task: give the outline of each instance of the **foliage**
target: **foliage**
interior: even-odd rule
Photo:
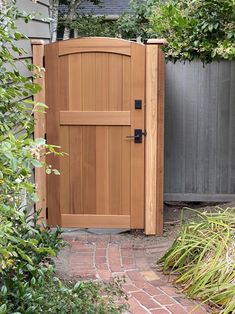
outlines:
[[[79,37],[87,36],[87,37],[91,36],[110,37],[116,37],[117,33],[116,21],[107,21],[105,17],[106,16],[94,16],[90,14],[91,15],[88,15],[78,16],[76,20],[68,24],[71,30],[72,29],[76,30]],[[67,25],[66,22],[64,22],[60,20],[60,24]]]
[[[135,39],[139,37],[143,40],[148,38],[155,37],[155,32],[151,29],[149,20],[154,11],[155,6],[159,4],[159,0],[145,0],[141,1],[141,3],[137,0],[130,0],[130,11],[123,14],[117,21],[117,28],[119,33],[122,38],[127,39]]]
[[[52,0],[52,12],[53,12],[57,11],[57,13],[53,15],[56,16],[56,20],[58,16],[58,3],[67,5],[67,8],[66,13],[62,12],[60,19],[60,26],[59,28],[63,29],[63,39],[69,39],[70,37],[71,24],[72,24],[75,19],[76,21],[77,15],[77,11],[78,7],[80,7],[84,1],[82,0]],[[98,5],[100,2],[100,0],[88,0],[91,2],[95,5]]]
[[[115,314],[122,313],[126,309],[125,300],[126,298],[120,287],[120,283],[116,281],[108,283],[94,282],[78,282],[75,284],[71,282],[62,282],[55,278],[52,282],[46,285],[46,289],[42,286],[39,292],[47,300],[46,304],[42,304],[43,312],[41,313],[50,313],[55,314],[60,313],[67,314]]]
[[[37,198],[35,191],[35,187],[31,180],[33,167],[41,167],[45,165],[39,160],[41,153],[44,149],[48,152],[55,152],[55,147],[51,145],[47,145],[44,139],[39,138],[34,141],[32,138],[33,127],[34,123],[33,118],[33,113],[37,110],[43,110],[45,105],[32,101],[31,96],[37,93],[41,88],[32,82],[32,80],[21,75],[17,67],[17,60],[19,56],[25,53],[22,48],[19,48],[19,40],[27,38],[23,34],[19,33],[15,24],[15,20],[21,18],[28,22],[31,16],[24,13],[20,13],[14,6],[10,6],[0,12],[0,39],[1,43],[0,50],[0,200],[2,204],[9,205],[17,209],[26,197],[36,202]],[[32,71],[34,67],[26,61],[18,61],[23,63],[25,67],[28,71]],[[51,169],[48,166],[48,173]],[[53,169],[56,175],[57,171]]]
[[[167,58],[173,61],[182,60],[186,60],[201,59],[204,63],[208,63],[215,59],[226,59],[230,60],[235,57],[235,0],[170,0],[157,6],[151,19],[153,30],[161,36],[166,39],[168,43],[164,49]]]
[[[162,264],[164,272],[169,271],[177,275],[176,283],[182,284],[186,294],[190,297],[196,297],[215,305],[220,309],[220,313],[226,314],[235,312],[235,242],[235,208],[230,208],[223,210],[218,208],[216,212],[198,212],[199,221],[191,222],[182,226],[180,234],[174,242],[172,246],[164,256],[158,261]]]
[[[120,283],[116,282],[108,284],[86,282],[70,283],[62,282],[54,276],[54,268],[50,257],[56,256],[59,250],[63,246],[63,242],[59,237],[60,232],[59,228],[54,231],[43,229],[36,223],[38,218],[36,215],[27,219],[27,215],[23,212],[15,210],[2,204],[0,207],[0,270],[0,314],[21,313],[53,313],[51,314],[64,313],[74,314],[81,313],[87,313],[91,314],[100,313],[121,313],[124,308],[125,296],[120,288]]]
[[[54,269],[49,258],[51,256],[55,256],[62,245],[62,241],[58,238],[59,230],[53,232],[42,229],[36,223],[37,215],[27,219],[26,213],[4,205],[0,205],[0,295],[0,313],[40,313],[41,306],[40,304],[44,298],[39,292],[42,287],[46,285],[53,273]]]
[[[103,16],[95,16],[91,13],[87,15],[80,15],[73,21],[65,20],[63,14],[61,17],[60,15],[59,26],[60,31],[65,26],[70,28],[71,30],[76,29],[79,36],[90,36],[113,37],[121,37],[125,39],[135,39],[140,36],[142,40],[155,36],[155,33],[151,30],[150,25],[149,19],[153,12],[154,6],[159,3],[159,0],[142,0],[140,4],[138,0],[132,0],[130,3],[130,10],[119,17],[118,20],[108,20]]]

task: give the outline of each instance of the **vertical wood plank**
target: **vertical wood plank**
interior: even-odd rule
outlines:
[[[109,87],[108,89],[109,81],[109,59],[107,54],[103,53],[96,53],[95,72],[95,77],[96,81],[95,90],[96,97],[95,98],[96,107],[96,111],[107,111],[109,106]]]
[[[96,129],[96,214],[109,214],[109,190],[108,186],[109,182],[108,155],[108,126],[97,126]],[[96,53],[96,57],[95,70],[96,81],[95,92],[96,96],[95,100],[96,104],[96,111],[107,111],[109,107],[109,91],[108,87],[109,83],[109,58],[107,54],[103,53]]]
[[[59,113],[60,108],[59,85],[58,79],[60,74],[59,67],[58,46],[58,42],[53,44],[47,45],[45,47],[45,56],[46,78],[46,102],[48,109],[46,119],[47,139],[49,143],[60,146]],[[47,175],[47,195],[48,217],[48,221],[49,225],[54,226],[61,224],[60,201],[60,177],[53,175]],[[53,168],[60,170],[60,165],[59,158],[52,155],[47,155],[47,163],[52,165]]]
[[[46,174],[44,168],[35,168],[35,180],[37,192],[40,200],[36,203],[36,211],[41,210],[40,217],[46,220]],[[34,114],[34,138],[44,138],[46,131],[46,123],[45,114],[36,111]],[[33,59],[33,64],[40,67],[43,67],[44,43],[42,40],[32,40],[31,43],[32,43]],[[37,102],[45,103],[45,79],[44,72],[40,71],[40,76],[33,81],[41,86],[41,91],[37,93],[34,97],[34,101]],[[42,155],[40,159],[43,163],[45,160],[44,151],[41,151]]]
[[[81,54],[81,66],[82,72],[81,74],[82,78],[82,105],[83,111],[95,111],[96,109],[96,57],[96,53],[85,53]]]
[[[81,54],[73,54],[69,56],[69,77],[73,78],[71,79],[68,88],[69,86],[69,110],[74,110],[81,111],[82,109],[82,58]]]
[[[70,174],[70,214],[84,214],[83,203],[83,163],[82,165],[83,159],[83,152],[82,148],[83,144],[83,127],[79,126],[73,126],[69,128],[69,147],[70,169],[69,168]]]
[[[82,129],[82,168],[82,190],[83,188],[82,202],[83,212],[87,214],[96,214],[96,126],[83,126]]]
[[[109,214],[109,179],[108,156],[108,126],[97,126],[96,129],[96,214]]]
[[[122,158],[121,165],[121,169],[122,173],[121,180],[121,211],[122,214],[130,214],[131,202],[131,145],[130,140],[126,139],[126,138],[130,133],[130,127],[122,127],[121,142],[122,147],[121,148]]]
[[[157,187],[157,145],[158,147],[157,138],[157,123],[158,79],[158,45],[147,45],[146,48],[146,130],[147,132],[146,143],[145,182],[145,233],[149,235],[156,233],[157,213],[157,193],[156,195]]]
[[[131,79],[132,83],[131,104],[131,135],[135,134],[134,133],[134,129],[142,129],[144,132],[145,126],[145,116],[144,112],[145,104],[145,46],[138,45],[132,42],[131,47]],[[135,144],[133,139],[131,142],[131,229],[140,228],[144,228],[144,198],[145,200],[144,191],[145,181],[144,177],[145,175],[144,171],[145,149],[144,151],[145,139],[143,135],[143,140],[142,144]],[[135,110],[135,100],[137,99],[142,100],[142,110]]]
[[[122,105],[123,99],[122,97],[123,93],[122,76],[123,78],[122,69],[123,71],[122,64],[122,56],[120,55],[113,54],[109,54],[109,83],[108,87],[109,91],[109,105],[108,110],[111,111],[121,111],[122,109]]]
[[[131,107],[131,60],[129,57],[123,56],[123,79],[122,77],[123,83],[123,101],[122,110],[125,111],[129,111]]]
[[[121,184],[122,190],[122,205],[121,203],[122,210],[122,214],[130,214],[131,206],[131,142],[126,137],[131,134],[131,127],[122,127],[122,180]],[[122,110],[126,111],[130,111],[131,105],[131,58],[123,56],[123,79],[122,77],[123,83],[123,101]]]
[[[61,126],[60,129],[60,136],[61,150],[65,153],[64,156],[60,156],[60,170],[61,186],[61,190],[64,192],[60,194],[61,214],[69,214],[70,212],[70,155],[69,134],[69,127],[67,126]]]
[[[59,157],[60,170],[60,174],[59,178],[60,182],[60,209],[61,213],[69,213],[70,203],[70,162],[68,154],[63,156]],[[58,106],[58,110],[63,110],[61,109],[68,110],[69,108],[69,101],[70,99],[69,88],[71,80],[70,81],[69,64],[69,56],[64,56],[59,58],[59,75],[58,79],[59,89],[59,103],[55,105]],[[70,154],[69,139],[69,127],[59,126],[59,139],[62,153]]]
[[[157,181],[157,188],[156,192],[157,198],[157,208],[156,217],[157,221],[156,228],[156,234],[160,236],[163,232],[163,219],[164,197],[164,114],[165,92],[165,58],[164,54],[161,49],[160,44],[158,47],[159,51],[158,56],[158,95],[157,118],[157,175],[156,173]]]
[[[122,150],[121,143],[122,129],[116,126],[108,127],[108,155],[109,183],[109,214],[121,214],[121,196],[122,170],[121,165],[122,159]]]
[[[164,56],[160,49],[159,45],[154,44],[146,46],[146,128],[147,132],[146,145],[146,164],[145,183],[146,181],[145,190],[145,233],[149,235],[154,234],[162,235],[163,227],[163,178],[164,142]]]

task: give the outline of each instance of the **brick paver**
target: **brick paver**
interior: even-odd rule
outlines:
[[[185,314],[189,313],[199,314],[208,313],[206,309],[185,297],[169,282],[169,278],[158,271],[152,261],[155,261],[157,252],[163,253],[171,243],[159,244],[159,249],[157,244],[140,243],[136,243],[135,239],[119,235],[95,235],[87,233],[77,234],[69,234],[65,233],[64,236],[69,245],[61,251],[56,262],[57,271],[62,278],[77,279],[88,280],[86,279],[108,281],[115,277],[125,278],[125,282],[122,289],[128,294],[129,310],[125,313],[138,314],[144,313],[149,314]]]

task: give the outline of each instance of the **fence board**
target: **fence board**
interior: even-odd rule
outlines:
[[[169,62],[166,66],[166,103],[165,126],[165,200],[172,201],[229,201],[235,198],[235,97],[235,61],[221,61],[220,63],[214,62],[204,67],[200,61],[173,64]]]

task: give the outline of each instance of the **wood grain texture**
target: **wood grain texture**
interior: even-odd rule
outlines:
[[[109,82],[109,86],[108,84],[109,92],[109,110],[112,111],[121,111],[122,109],[122,105],[123,97],[122,99],[123,91],[123,83],[122,85],[123,79],[123,57],[119,55],[111,54],[108,55],[109,69],[109,78],[108,76]]]
[[[103,53],[96,53],[95,73],[96,77],[95,76],[96,81],[95,98],[96,107],[96,111],[105,111],[110,110],[109,105],[109,71],[111,71],[109,61],[107,54]]]
[[[157,202],[156,221],[156,234],[160,236],[163,232],[163,210],[164,206],[163,202],[164,190],[164,133],[165,121],[164,117],[165,97],[165,58],[164,54],[161,49],[160,44],[158,47],[159,52],[158,53],[158,77],[157,100],[157,167],[156,176],[157,180],[156,187]]]
[[[45,52],[46,82],[46,104],[48,105],[48,109],[46,119],[47,139],[49,143],[54,143],[52,144],[60,146],[59,123],[59,112],[60,108],[59,85],[58,78],[60,74],[59,64],[58,49],[58,45],[56,42],[55,44],[47,45],[45,47]],[[48,221],[49,225],[53,226],[57,225],[61,225],[60,200],[60,180],[59,176],[49,175],[47,177],[47,197],[48,217]],[[47,163],[52,165],[53,168],[60,170],[60,165],[58,156],[57,158],[51,155],[47,155]]]
[[[120,39],[108,38],[84,38],[82,39],[76,39],[64,41],[59,42],[59,54],[60,56],[64,55],[68,55],[76,53],[99,52],[103,52],[108,53],[125,55],[130,56],[131,52],[131,42]]]
[[[147,45],[146,48],[146,128],[147,132],[146,145],[146,162],[145,177],[146,181],[145,192],[145,234],[156,234],[161,235],[163,231],[163,185],[164,153],[164,92],[165,70],[165,62],[163,53],[162,53],[160,45]]]
[[[157,216],[157,209],[158,196],[156,192],[157,190],[157,160],[158,146],[159,144],[157,140],[158,122],[158,83],[159,85],[158,76],[158,66],[159,68],[158,56],[159,52],[158,45],[147,45],[146,48],[146,129],[147,133],[146,142],[146,156],[145,179],[145,232],[147,235],[156,234]]]
[[[81,54],[77,54],[75,55],[69,55],[69,75],[72,79],[71,78],[68,88],[69,86],[69,111],[74,111],[72,110],[81,111],[83,110],[82,99],[82,92],[81,94],[82,88],[82,58]]]
[[[84,214],[86,215],[62,215],[62,224],[64,227],[68,227],[95,228],[129,228],[130,226],[130,216],[128,215],[121,215],[123,216],[117,215],[88,215]]]
[[[36,211],[41,210],[39,218],[46,220],[46,175],[44,167],[42,168],[35,168],[35,179],[36,189],[40,200],[36,203]],[[46,128],[46,123],[45,114],[36,110],[34,113],[34,138],[45,138]],[[33,58],[33,64],[39,67],[43,67],[44,46],[44,42],[36,42],[32,42]],[[37,93],[34,97],[34,101],[37,102],[45,103],[45,77],[44,72],[40,72],[40,77],[38,77],[33,81],[41,86],[41,91]],[[45,162],[45,155],[44,149],[41,153],[40,161]]]
[[[60,157],[60,184],[61,188],[60,195],[60,199],[61,213],[65,214],[69,213],[70,209],[70,180],[72,180],[72,177],[70,177],[70,142],[69,144],[70,136],[70,131],[68,126],[64,126],[60,128],[60,140],[61,150],[65,153],[64,156]],[[74,172],[71,172],[72,176]]]
[[[108,161],[109,163],[108,145],[109,127],[105,126],[96,127],[96,214],[103,214],[108,215],[110,210],[109,205],[109,166]]]
[[[82,205],[84,214],[96,214],[96,126],[83,126],[82,149]]]
[[[145,46],[141,45],[137,46],[134,43],[131,48],[131,80],[132,84],[131,101],[131,134],[134,134],[134,129],[138,128],[144,131],[145,127],[145,117],[144,113],[145,103]],[[132,140],[131,147],[131,228],[144,228],[144,211],[145,195],[144,191],[145,183],[145,175],[144,171],[145,165],[145,149],[144,151],[145,139],[143,135],[143,140],[142,144],[136,144]],[[133,102],[137,99],[142,100],[143,110],[136,110]]]
[[[90,112],[84,111],[60,111],[60,125],[114,125],[118,125],[122,126],[131,124],[130,119],[130,112],[128,111],[88,111]]]
[[[68,156],[70,161],[69,166],[70,166],[69,170],[70,176],[69,189],[68,194],[69,192],[70,205],[68,213],[78,214],[82,214],[84,212],[83,205],[83,192],[82,194],[83,188],[83,128],[79,126],[69,127],[69,156]],[[65,194],[62,190],[60,194]]]

